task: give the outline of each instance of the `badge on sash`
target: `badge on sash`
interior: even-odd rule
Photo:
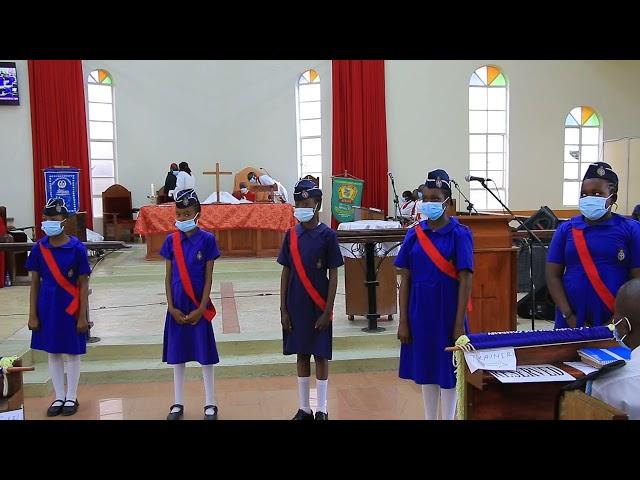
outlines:
[[[618,251],[617,256],[618,259],[621,263],[626,258],[624,250],[621,247]]]
[[[197,260],[200,261],[202,260],[203,256],[202,252],[200,251],[198,251],[197,254]]]
[[[74,270],[72,269],[71,268],[68,272],[67,276],[70,278],[72,278],[74,273]]]

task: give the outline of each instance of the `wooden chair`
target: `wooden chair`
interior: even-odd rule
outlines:
[[[128,238],[130,242],[134,242],[134,235],[133,231],[135,223],[133,215],[140,210],[132,208],[132,201],[131,192],[121,185],[115,183],[102,193],[103,219],[103,234],[106,240],[119,240],[122,231],[128,231]],[[110,233],[109,226],[111,227],[112,233]]]
[[[587,395],[580,390],[565,391],[560,401],[558,420],[628,420],[628,415],[594,397]]]
[[[305,179],[313,181],[316,185],[316,186],[320,187],[320,179],[319,177],[315,177],[311,175],[306,175],[306,176],[302,178]]]
[[[27,260],[28,252],[5,252],[5,272],[8,272],[14,285],[30,285],[29,274],[25,266]],[[8,230],[5,235],[0,236],[0,242],[6,243],[17,242],[27,242],[30,240],[25,230],[31,230],[33,236],[34,227],[27,227],[19,229],[12,227],[7,224],[6,207],[0,205],[0,221],[4,223]],[[4,282],[4,277],[1,282]]]
[[[247,179],[248,174],[253,171],[259,176],[262,174],[260,169],[255,167],[246,167],[238,172],[235,176],[234,181],[234,192],[240,190],[240,183],[242,182],[246,183],[248,188],[251,189],[251,185]],[[268,192],[262,192],[256,191],[256,202],[264,202],[269,201],[269,197]]]

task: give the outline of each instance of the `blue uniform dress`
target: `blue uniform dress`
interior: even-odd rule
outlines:
[[[593,327],[607,324],[613,313],[604,304],[592,286],[580,261],[571,230],[573,227],[583,231],[587,246],[601,279],[615,297],[621,285],[630,279],[630,269],[640,267],[640,223],[613,213],[611,218],[598,224],[590,225],[586,223],[583,216],[576,216],[560,225],[554,235],[548,251],[547,262],[563,265],[565,270],[562,280],[568,301],[576,317],[576,327],[583,327],[588,320]],[[556,309],[555,328],[567,328],[568,326],[559,309]]]
[[[291,269],[287,291],[286,306],[293,327],[291,332],[283,332],[283,351],[284,355],[297,354],[306,354],[328,359],[332,359],[332,325],[322,331],[318,331],[314,328],[316,322],[323,312],[315,304],[304,287],[297,274],[290,251],[290,233],[287,231],[277,262]],[[328,269],[337,268],[343,265],[344,261],[340,251],[336,232],[321,222],[317,227],[309,231],[300,224],[295,226],[298,236],[298,246],[303,265],[309,279],[321,296],[326,299],[328,294],[329,280],[327,274]]]
[[[165,322],[163,349],[163,361],[169,364],[180,364],[195,360],[202,365],[218,364],[219,360],[212,324],[203,317],[194,325],[184,324],[178,324],[168,311]],[[206,262],[217,259],[220,255],[214,235],[198,229],[189,237],[180,231],[182,247],[186,265],[196,298],[200,301],[205,283]],[[165,240],[159,255],[172,262],[171,292],[174,307],[186,315],[197,309],[200,305],[195,305],[187,295],[182,284],[174,254],[172,233]]]
[[[459,282],[445,274],[432,262],[419,243],[414,229],[409,229],[395,262],[396,267],[410,270],[411,276],[411,284],[408,308],[408,319],[412,341],[408,344],[401,344],[399,374],[400,378],[411,379],[418,384],[436,384],[446,389],[455,387],[456,381],[451,352],[445,352],[446,346],[452,346],[454,342],[453,333],[457,311]],[[447,225],[433,232],[426,221],[421,221],[420,226],[444,258],[453,262],[457,271],[466,270],[473,271],[473,243],[471,230],[452,217]],[[465,316],[465,330],[468,331],[467,320]]]
[[[72,296],[59,286],[44,260],[40,248],[49,248],[62,274],[73,284],[77,284],[79,275],[90,275],[91,271],[88,260],[86,247],[75,236],[70,236],[70,240],[64,245],[57,247],[51,246],[48,236],[34,245],[26,263],[27,270],[37,272],[40,276],[41,280],[37,302],[37,313],[40,323],[40,330],[32,332],[31,348],[54,354],[64,354],[77,355],[86,353],[87,333],[77,333],[77,317],[67,314],[65,310],[72,301]]]

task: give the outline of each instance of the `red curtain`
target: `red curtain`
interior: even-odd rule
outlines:
[[[80,169],[80,210],[87,212],[86,223],[88,228],[93,228],[92,205],[90,186],[90,170],[88,150],[84,88],[84,78],[81,60],[28,60],[33,155],[34,199],[35,221],[37,226],[45,203],[44,177],[42,169],[62,164]],[[37,228],[38,238],[44,234]]]
[[[388,206],[388,166],[385,97],[384,60],[333,60],[332,65],[333,120],[332,175],[342,175],[346,169],[353,176],[364,179],[362,206],[382,209],[386,213]],[[331,221],[335,228],[335,219]]]

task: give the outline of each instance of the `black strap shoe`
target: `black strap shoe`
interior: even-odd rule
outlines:
[[[293,420],[312,420],[314,419],[313,412],[309,413],[308,413],[301,409],[299,409],[296,414],[292,419]]]
[[[204,420],[217,420],[218,418],[218,407],[213,405],[208,405],[204,407]],[[214,410],[214,414],[207,414],[207,410],[212,408]]]
[[[62,415],[65,416],[69,416],[74,415],[77,411],[79,406],[79,402],[77,400],[73,401],[69,400],[65,400],[65,403],[62,410]],[[67,403],[72,403],[72,405],[67,405]]]
[[[184,411],[184,406],[179,404],[175,404],[170,407],[170,412],[166,418],[168,420],[178,420],[182,418]],[[175,408],[179,408],[179,411],[172,413],[171,411]]]
[[[315,415],[315,420],[328,420],[329,418],[327,413],[319,411],[317,411]]]
[[[60,415],[62,413],[65,400],[57,399],[56,399],[47,410],[47,417],[52,417]],[[58,405],[54,405],[59,402],[61,403]]]

